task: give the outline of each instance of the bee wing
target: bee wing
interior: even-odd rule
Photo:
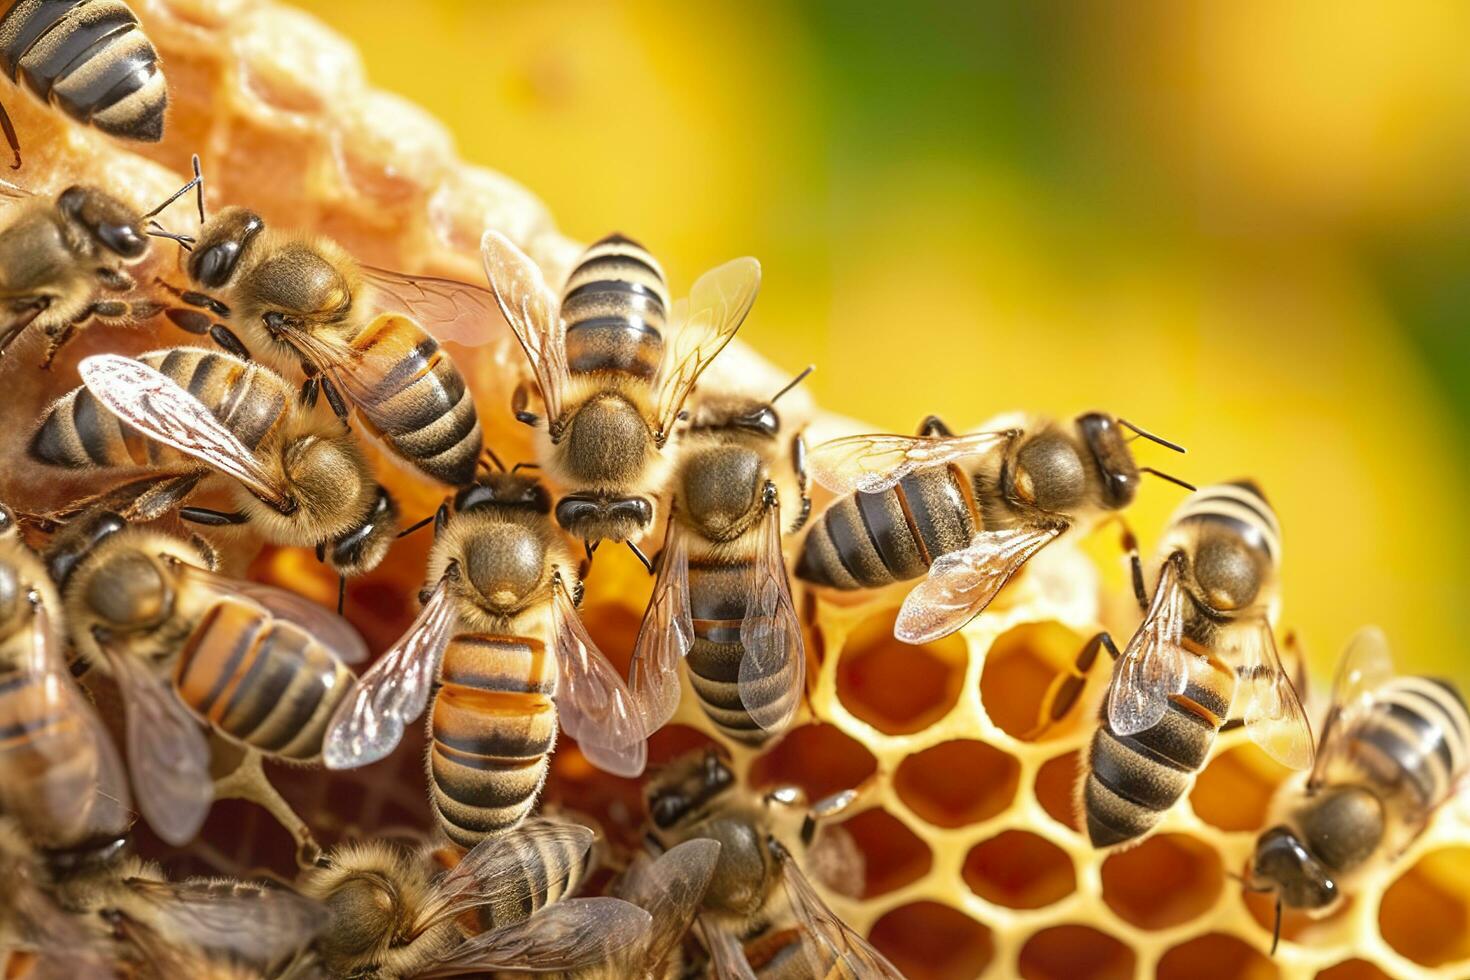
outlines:
[[[680,694],[678,671],[680,662],[691,649],[694,638],[688,579],[687,539],[679,523],[671,513],[655,586],[636,641],[630,666],[629,687],[642,719],[645,732],[650,734],[662,728],[677,710]]]
[[[721,846],[719,842],[708,838],[698,838],[679,844],[653,861],[644,855],[629,868],[618,890],[618,896],[650,913],[652,924],[642,962],[643,968],[656,974],[656,967],[664,963],[687,931],[698,909],[715,870]]]
[[[1007,431],[977,433],[954,437],[932,437],[873,434],[851,436],[828,441],[812,449],[808,458],[808,467],[815,481],[840,495],[853,492],[878,493],[892,487],[905,477],[917,470],[946,464],[962,458],[985,454],[1014,437],[1015,432]]]
[[[0,179],[0,207],[8,206],[11,202],[30,198],[35,195],[27,189],[4,179]]]
[[[616,897],[570,898],[549,905],[523,921],[483,932],[452,948],[425,971],[414,975],[421,977],[443,977],[495,970],[516,970],[532,972],[558,972],[574,970],[604,962],[645,939],[650,926],[649,913]]]
[[[329,721],[323,747],[323,762],[328,769],[352,769],[375,762],[389,755],[402,738],[405,725],[420,716],[425,708],[441,661],[456,622],[449,575],[443,577],[410,627],[360,678],[355,690],[339,704]]]
[[[1147,614],[1116,665],[1108,694],[1108,723],[1115,735],[1126,736],[1151,728],[1163,718],[1171,695],[1181,694],[1187,685],[1186,652],[1182,645],[1182,629],[1186,598],[1181,585],[1177,563],[1172,558],[1164,563],[1156,591]]]
[[[216,594],[254,604],[271,616],[297,626],[343,663],[354,664],[366,661],[369,655],[366,643],[350,623],[332,611],[288,590],[265,584],[223,576],[191,566],[184,570],[185,576],[198,580]]]
[[[305,947],[331,920],[325,905],[282,887],[231,887],[217,880],[195,879],[175,882],[129,879],[126,883],[130,891],[147,901],[164,934],[211,951],[224,952],[265,967]]]
[[[284,506],[288,498],[279,478],[268,471],[254,454],[193,395],[154,368],[130,358],[109,354],[87,356],[78,367],[87,389],[109,410],[150,439],[170,446],[242,482],[248,489],[275,505]]]
[[[912,645],[930,642],[958,630],[986,608],[1002,588],[1036,552],[1059,536],[1066,528],[1061,525],[1031,525],[1017,528],[978,532],[967,548],[943,555],[934,560],[925,579],[913,588],[904,601],[894,628],[895,638]]]
[[[423,902],[413,924],[412,934],[420,935],[437,924],[454,919],[466,911],[483,906],[503,907],[516,903],[526,886],[525,859],[529,852],[573,854],[580,858],[590,849],[596,834],[581,825],[532,818],[507,834],[483,839],[465,854],[458,864],[435,879],[428,899]],[[543,894],[553,883],[543,885]]]
[[[903,980],[903,975],[879,952],[828,908],[812,887],[789,852],[779,845],[776,849],[780,860],[782,882],[794,913],[803,930],[803,946],[815,976],[853,976],[862,980]]]
[[[797,712],[805,691],[805,649],[800,624],[792,601],[785,562],[781,547],[781,528],[778,503],[766,507],[757,534],[756,555],[750,567],[751,578],[746,611],[739,630],[744,653],[738,666],[738,690],[746,711],[761,728],[774,734],[784,730]]]
[[[36,954],[29,971],[23,974],[29,980],[113,980],[117,975],[110,962],[113,958],[97,936],[84,927],[80,918],[66,911],[24,871],[6,868],[6,896],[0,903],[6,918],[7,936],[0,950],[7,952],[23,949]]]
[[[760,285],[761,269],[757,259],[746,257],[730,261],[707,272],[694,283],[687,300],[675,304],[671,317],[666,349],[658,376],[656,417],[660,439],[666,438],[672,431],[685,400],[693,389],[700,375],[735,335],[753,304]]]
[[[559,681],[555,698],[561,727],[574,738],[589,761],[606,772],[631,778],[640,775],[646,766],[647,753],[646,736],[640,711],[621,676],[595,644],[581,620],[564,583],[558,578],[553,587],[552,613]]]
[[[708,916],[700,916],[699,920],[706,947],[710,957],[713,977],[717,980],[758,980],[745,957],[744,950],[737,937]]]
[[[481,243],[482,259],[491,290],[505,320],[509,324],[527,355],[539,386],[549,422],[561,418],[564,391],[568,370],[565,342],[565,326],[561,318],[558,299],[547,286],[540,269],[528,256],[501,234],[492,230],[485,233]]]
[[[138,657],[118,651],[103,641],[99,644],[111,667],[125,706],[127,760],[140,811],[157,835],[166,842],[179,847],[193,839],[205,819],[213,799],[213,783],[209,770],[209,750],[199,722],[189,713],[167,680],[159,677]]]
[[[0,700],[0,730],[23,732],[33,730],[32,738],[17,741],[4,755],[7,769],[28,778],[0,778],[0,809],[17,817],[29,828],[42,830],[59,841],[75,841],[109,829],[127,825],[130,801],[125,774],[115,746],[92,705],[67,669],[46,606],[37,602],[32,619],[32,642],[21,664],[22,683],[16,685],[9,696]],[[76,742],[63,736],[73,725],[82,729],[89,750],[79,759]],[[78,799],[79,786],[90,791],[85,799]],[[39,780],[30,777],[35,771],[43,774]],[[37,728],[42,722],[49,723],[44,731]]]
[[[498,327],[501,319],[494,293],[482,286],[444,278],[407,274],[369,266],[361,266],[364,281],[373,291],[368,301],[375,309],[407,315],[423,325],[435,339],[473,347],[483,345],[503,335]]]
[[[1263,617],[1252,626],[1246,625],[1238,632],[1237,657],[1238,690],[1236,703],[1243,705],[1242,714],[1247,732],[1253,741],[1275,759],[1290,768],[1301,770],[1311,769],[1314,761],[1314,743],[1308,719],[1297,694],[1282,664],[1270,623]]]
[[[1306,786],[1311,791],[1324,784],[1333,761],[1350,753],[1352,740],[1348,737],[1373,704],[1375,690],[1393,676],[1394,668],[1388,641],[1382,630],[1374,625],[1360,629],[1350,640],[1336,670],[1328,712],[1324,721],[1314,765]]]

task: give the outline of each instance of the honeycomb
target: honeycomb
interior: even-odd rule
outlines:
[[[1139,847],[1096,853],[1077,829],[1073,787],[1106,672],[1097,668],[1078,707],[1057,725],[1038,731],[1036,709],[1087,636],[1105,623],[1124,636],[1131,627],[1125,602],[1105,595],[1094,567],[1078,550],[1051,548],[963,633],[923,647],[902,646],[890,634],[902,588],[856,598],[800,596],[810,627],[809,706],[785,738],[761,751],[726,744],[737,772],[754,787],[799,784],[813,798],[854,786],[861,795],[841,823],[864,858],[861,889],[847,896],[817,881],[829,903],[915,980],[986,978],[1460,978],[1470,975],[1470,824],[1449,805],[1400,859],[1367,875],[1346,907],[1321,922],[1288,913],[1278,953],[1270,958],[1272,907],[1243,893],[1237,882],[1275,790],[1287,775],[1238,732],[1224,735],[1189,797]],[[484,226],[505,232],[557,277],[579,248],[557,232],[547,208],[512,180],[457,160],[451,136],[421,109],[369,87],[350,43],[290,7],[254,0],[134,0],[169,72],[173,102],[167,139],[135,156],[19,97],[6,99],[25,147],[26,165],[15,179],[39,192],[96,177],[142,206],[176,188],[193,151],[204,157],[210,207],[246,202],[267,217],[332,235],[368,262],[397,269],[478,280],[477,241]],[[421,834],[429,827],[421,763],[422,735],[413,736],[389,761],[351,774],[275,768],[270,774],[327,844],[356,832]],[[241,801],[222,801],[189,851],[172,853],[140,831],[139,847],[181,873],[205,869],[290,874],[292,842],[262,811]],[[636,841],[641,808],[638,783],[597,773],[566,739],[555,756],[545,803],[596,819],[607,835],[609,860]],[[347,614],[379,651],[410,621],[428,540],[422,535],[403,541],[382,568],[350,585]],[[597,557],[584,618],[602,646],[624,668],[652,584],[630,556],[617,552]],[[531,449],[505,409],[521,362],[507,332],[474,349],[451,348],[476,391],[489,439],[504,458],[527,458]],[[37,352],[23,346],[0,367],[25,383],[11,386],[15,418],[27,418],[73,379],[76,360],[93,349],[137,350],[185,339],[164,328],[86,333],[45,376],[33,370]],[[236,548],[235,563],[329,604],[336,584],[308,554],[268,550],[254,557]],[[0,478],[0,496],[25,510],[86,489],[12,464]],[[687,690],[678,716],[651,740],[652,763],[716,740]],[[783,373],[736,345],[718,361],[715,380],[768,389]],[[442,492],[398,472],[388,476],[409,520],[432,511]],[[853,423],[812,414],[812,438],[850,429]],[[24,425],[0,433],[5,459],[19,460]]]

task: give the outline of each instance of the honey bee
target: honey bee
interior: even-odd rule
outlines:
[[[777,947],[766,975],[901,979],[902,973],[826,906],[778,835],[798,833],[803,843],[813,843],[819,820],[828,819],[850,806],[855,794],[850,791],[806,808],[799,791],[784,787],[766,795],[759,803],[742,801],[736,791],[734,775],[713,750],[688,754],[667,767],[647,784],[645,797],[655,839],[662,845],[704,838],[720,842],[717,863],[700,907],[700,925],[717,979],[734,980],[753,976],[742,947],[763,933]],[[782,896],[797,933],[789,943],[779,934],[785,923]],[[810,973],[799,970],[803,958]]]
[[[1288,783],[1277,794],[1269,827],[1257,839],[1247,888],[1276,895],[1276,920],[1272,951],[1279,939],[1282,905],[1320,915],[1330,912],[1350,888],[1354,877],[1375,863],[1394,860],[1421,834],[1435,810],[1461,788],[1470,764],[1470,716],[1459,690],[1447,680],[1395,675],[1385,635],[1376,628],[1365,628],[1353,638],[1340,662],[1313,769],[1304,784]]]
[[[55,540],[48,558],[60,582],[72,638],[79,656],[113,678],[121,692],[126,718],[127,759],[141,812],[161,838],[176,845],[192,840],[216,795],[238,795],[261,804],[297,838],[303,860],[314,859],[316,847],[309,830],[272,788],[259,768],[260,756],[295,764],[313,764],[320,755],[328,718],[353,688],[354,676],[344,664],[366,659],[366,646],[345,621],[303,598],[270,586],[227,578],[213,572],[212,552],[203,543],[130,526],[116,515],[103,512],[72,523]],[[228,743],[245,749],[245,763],[217,787],[210,778],[210,752],[201,723]]]
[[[330,975],[385,978],[458,975],[493,970],[571,970],[612,957],[643,940],[649,928],[649,913],[615,898],[565,898],[581,881],[594,834],[583,826],[533,819],[508,834],[484,839],[466,853],[452,869],[435,874],[426,855],[379,840],[341,845],[329,852],[319,866],[305,870],[298,885],[302,893],[326,905],[331,921],[315,944],[316,959]],[[484,930],[468,937],[461,924],[466,913],[477,913]]]
[[[50,868],[25,830],[12,817],[0,816],[0,878],[6,886],[0,893],[0,969],[5,977],[33,977],[37,980],[61,980],[68,977],[83,980],[110,980],[116,975],[111,968],[113,958],[106,942],[58,902],[52,893],[53,880]]]
[[[1310,727],[1295,688],[1282,665],[1273,634],[1279,586],[1280,526],[1274,511],[1254,482],[1241,481],[1208,486],[1187,498],[1174,515],[1159,549],[1163,560],[1151,602],[1143,592],[1143,575],[1135,557],[1135,585],[1145,616],[1120,658],[1106,632],[1091,639],[1081,659],[1090,660],[1102,644],[1116,659],[1101,722],[1091,741],[1079,794],[1090,840],[1097,848],[1133,842],[1148,833],[1191,786],[1227,717],[1240,717],[1251,739],[1284,765],[1298,769],[1310,768],[1313,752]]]
[[[635,242],[613,234],[590,247],[567,279],[560,300],[549,290],[537,265],[503,236],[491,230],[482,239],[482,255],[491,290],[524,349],[538,385],[545,412],[541,461],[558,484],[572,489],[556,503],[556,522],[590,548],[601,540],[634,541],[649,530],[669,462],[662,451],[699,376],[735,334],[756,298],[761,268],[753,258],[740,258],[710,271],[695,282],[688,300],[672,308],[658,261]],[[539,425],[541,420],[518,407],[520,420]]]
[[[311,405],[323,394],[336,415],[346,422],[352,404],[368,427],[400,459],[437,481],[458,487],[473,481],[483,438],[471,391],[436,337],[476,346],[490,340],[495,307],[484,287],[429,277],[412,277],[362,265],[332,240],[268,228],[258,213],[230,206],[205,221],[197,239],[172,235],[191,247],[183,266],[193,289],[172,291],[185,306],[171,308],[166,315],[187,331],[210,334],[231,353],[242,358],[261,352],[282,371],[299,364],[307,379],[301,397]],[[220,317],[244,336],[210,318]],[[435,328],[432,336],[418,320]]]
[[[682,438],[670,495],[668,528],[655,587],[634,651],[629,682],[650,733],[663,726],[678,708],[678,662],[687,657],[691,683],[707,716],[727,737],[757,745],[786,728],[799,706],[804,689],[805,648],[793,603],[781,543],[780,480],[796,515],[787,532],[799,530],[810,508],[804,467],[805,445],[799,432],[783,441],[774,402],[804,377],[806,372],[766,402],[733,396],[701,399]]]
[[[56,107],[77,122],[116,137],[139,142],[158,142],[163,136],[168,91],[157,51],[142,29],[136,15],[123,0],[16,0],[0,18],[0,68],[13,84],[24,84],[39,100]],[[0,106],[0,126],[15,157],[12,169],[21,168],[20,143],[8,115]]]
[[[146,467],[156,473],[142,482],[148,489],[129,506],[128,518],[148,521],[175,507],[183,520],[214,527],[251,524],[268,540],[290,546],[314,546],[339,574],[352,576],[378,565],[395,537],[398,507],[374,478],[358,445],[335,423],[299,406],[289,385],[270,371],[219,352],[194,348],[176,348],[146,353],[136,359],[98,354],[84,360],[80,368],[84,383],[49,406],[29,445],[30,456],[40,462],[74,469]],[[181,505],[212,473],[228,476],[238,510],[231,512]]]
[[[41,560],[23,544],[11,512],[0,507],[0,733],[0,809],[18,823],[28,837],[58,861],[85,862],[117,852],[122,847],[133,819],[127,786],[116,750],[92,705],[70,673],[59,636],[62,604]]]
[[[488,474],[439,509],[428,563],[424,610],[403,636],[362,676],[357,692],[338,707],[328,731],[325,759],[330,769],[351,768],[380,759],[396,747],[405,726],[423,712],[433,692],[427,765],[433,806],[446,836],[463,848],[516,826],[527,816],[545,779],[559,721],[590,761],[608,772],[631,777],[642,772],[647,757],[643,726],[626,684],[591,639],[576,611],[581,589],[562,538],[550,521],[550,495],[537,480],[503,472]]]
[[[865,435],[837,439],[814,448],[810,463],[816,481],[843,496],[817,518],[804,540],[796,569],[798,577],[813,584],[846,590],[874,588],[925,575],[904,602],[893,632],[901,642],[927,643],[958,630],[986,608],[1002,588],[1036,553],[1069,530],[1085,531],[1104,516],[1128,506],[1135,497],[1140,473],[1153,473],[1194,490],[1191,486],[1148,467],[1138,467],[1123,435],[1124,428],[1174,450],[1185,450],[1110,415],[1090,413],[1077,417],[1073,431],[1041,418],[1024,418],[1013,428],[956,436],[935,416],[924,420],[919,436]]]

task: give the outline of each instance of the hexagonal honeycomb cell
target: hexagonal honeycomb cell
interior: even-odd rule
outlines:
[[[1161,824],[1157,837],[1128,852],[1097,853],[1076,830],[1073,793],[1107,665],[1096,667],[1080,702],[1059,725],[1037,728],[1037,712],[1051,683],[1100,624],[1097,574],[1066,542],[1055,545],[959,635],[918,648],[892,639],[896,590],[875,597],[796,595],[814,640],[807,713],[787,736],[760,750],[722,743],[687,694],[674,723],[650,741],[655,765],[692,748],[716,744],[742,778],[765,787],[791,781],[817,796],[855,787],[859,800],[840,822],[865,864],[861,895],[849,896],[816,883],[833,908],[915,980],[1142,978],[1329,980],[1412,977],[1457,980],[1470,976],[1470,828],[1454,808],[1444,808],[1406,855],[1365,871],[1345,908],[1321,921],[1288,915],[1273,958],[1270,903],[1243,895],[1237,881],[1283,774],[1238,732],[1224,734],[1192,793]],[[168,139],[134,154],[21,98],[6,103],[27,144],[26,186],[44,194],[101,172],[135,205],[154,203],[175,188],[192,152],[205,154],[210,207],[248,203],[271,221],[331,234],[369,263],[411,272],[479,281],[477,242],[486,226],[504,231],[557,278],[580,249],[556,229],[548,208],[512,180],[456,159],[448,134],[423,111],[370,89],[351,45],[317,22],[269,0],[135,0],[145,25],[181,86],[172,106]],[[422,773],[422,733],[414,729],[395,758],[355,774],[272,767],[271,774],[328,843],[363,831],[413,835],[428,828]],[[615,847],[637,847],[642,816],[639,784],[598,774],[566,739],[555,757],[545,805],[596,823]],[[175,871],[290,869],[290,842],[251,805],[229,800],[216,807],[199,842],[170,862]],[[381,651],[412,618],[426,541],[409,539],[385,566],[350,585],[347,610],[375,650]],[[471,383],[492,444],[508,459],[530,458],[528,436],[505,411],[522,361],[509,333],[475,349],[447,345]],[[589,628],[623,670],[652,584],[629,556],[600,554],[586,605]],[[18,417],[29,417],[75,377],[76,360],[102,346],[125,353],[179,340],[175,333],[94,330],[12,395]],[[328,603],[335,583],[308,555],[267,550],[250,568]],[[786,376],[735,342],[712,370],[779,386]],[[66,488],[16,467],[0,476],[4,499],[22,507]],[[443,493],[380,465],[410,519],[432,513]],[[24,426],[0,432],[0,451],[18,460]],[[843,425],[817,413],[808,434],[815,440]],[[797,390],[784,405],[814,414],[809,396]]]

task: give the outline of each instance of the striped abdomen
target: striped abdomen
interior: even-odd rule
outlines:
[[[0,67],[12,81],[26,86],[39,98],[54,105],[79,122],[115,136],[133,140],[155,142],[162,138],[168,93],[156,49],[143,32],[133,11],[120,0],[18,0],[0,19]]]
[[[354,676],[347,667],[300,629],[291,624],[262,615],[258,609],[243,603],[220,601],[204,615],[181,650],[175,670],[175,687],[183,703],[221,734],[276,758],[299,762],[311,761],[321,754],[324,732],[333,712],[354,686]]]
[[[409,318],[387,315],[378,317],[353,339],[351,346],[356,358],[352,371],[342,373],[346,393],[365,418],[394,451],[434,479],[455,487],[472,483],[483,439],[473,399],[451,358],[423,328]]]
[[[1278,517],[1260,489],[1253,481],[1242,480],[1207,486],[1190,495],[1178,508],[1171,518],[1171,526],[1204,523],[1223,526],[1265,554],[1273,566],[1279,566],[1281,554],[1281,530]]]
[[[517,826],[530,812],[546,775],[558,725],[552,698],[556,689],[556,664],[544,644],[534,639],[463,634],[452,639],[445,653],[430,718],[431,744],[428,763],[432,802],[445,832],[453,842],[468,849],[485,837]]]
[[[247,448],[257,449],[279,425],[295,392],[277,376],[254,364],[249,364],[223,353],[192,348],[176,348],[144,354],[136,359],[155,368],[198,398]],[[147,466],[156,467],[174,466],[185,459],[180,453],[144,437],[113,415],[83,386],[59,398],[47,410],[29,446],[30,455],[43,463],[72,468]]]
[[[739,632],[749,599],[751,570],[750,562],[691,561],[688,574],[690,601],[695,639],[686,658],[690,681],[705,713],[720,731],[734,740],[753,745],[761,744],[770,736],[747,712],[738,687],[739,667],[744,651]],[[780,699],[797,699],[801,694],[798,690],[783,690]]]
[[[1172,696],[1161,722],[1135,735],[1119,737],[1108,726],[1106,705],[1090,746],[1083,798],[1088,833],[1094,846],[1104,847],[1132,841],[1152,830],[1168,810],[1188,791],[1205,762],[1228,712],[1235,687],[1235,672],[1213,656],[1187,656],[1188,678],[1184,694]]]
[[[614,233],[590,246],[569,276],[562,295],[560,311],[566,326],[566,351],[568,370],[572,375],[599,372],[624,373],[651,382],[658,371],[663,355],[663,335],[669,302],[664,276],[656,260],[636,242]]]
[[[1358,781],[1414,816],[1430,812],[1450,795],[1470,763],[1470,718],[1460,694],[1450,682],[1432,678],[1407,676],[1394,678],[1375,691],[1373,708],[1345,737],[1350,740],[1348,761]],[[1341,781],[1346,774],[1332,773],[1335,781]]]
[[[480,907],[478,916],[482,929],[524,921],[540,909],[561,899],[578,886],[588,871],[586,852],[565,841],[552,838],[537,839],[513,834],[497,844],[510,862],[519,869],[515,888],[504,889],[503,898]],[[495,892],[502,894],[498,883]]]
[[[923,575],[936,557],[966,547],[981,526],[969,479],[959,467],[947,466],[912,473],[890,489],[874,494],[858,492],[838,499],[815,520],[802,545],[796,569],[798,578],[817,584],[846,590],[877,587]]]

